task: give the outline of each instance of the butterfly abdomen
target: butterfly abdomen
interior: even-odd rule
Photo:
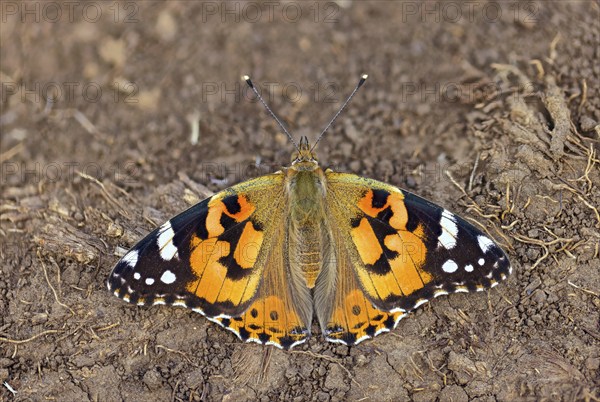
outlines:
[[[292,268],[301,272],[306,286],[311,290],[314,286],[322,266],[325,238],[323,234],[325,218],[324,195],[323,186],[321,181],[322,173],[320,169],[312,171],[290,169],[289,173],[292,177],[288,193],[290,210],[289,219],[289,245],[290,261]]]

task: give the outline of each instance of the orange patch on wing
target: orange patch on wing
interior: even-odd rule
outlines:
[[[378,290],[372,280],[372,275],[363,267],[358,267],[357,271],[360,282],[362,285],[366,294],[370,296],[373,299],[380,299],[384,298],[380,295],[379,290]]]
[[[227,302],[229,301],[233,303],[232,296],[235,296],[235,292],[239,286],[241,281],[233,281],[230,279],[226,278],[223,282],[219,291],[216,298],[216,302]],[[234,305],[238,305],[235,302]],[[248,281],[243,281],[246,282]]]
[[[206,221],[206,227],[209,237],[215,237],[220,235],[225,231],[220,221],[223,214],[227,215],[237,222],[241,222],[249,218],[255,210],[256,208],[244,195],[238,195],[237,200],[240,206],[240,211],[234,214],[230,213],[220,198],[215,198],[211,200],[208,206],[208,213]]]
[[[209,237],[216,237],[220,235],[224,232],[224,229],[220,222],[221,217],[225,209],[225,205],[219,200],[212,200],[209,204],[207,217],[206,220],[206,229]]]
[[[206,300],[207,302],[212,303],[216,302],[217,297],[225,279],[227,271],[225,267],[217,263],[214,263],[205,269],[204,274],[198,283],[196,290],[196,295]]]
[[[405,230],[408,220],[408,215],[403,195],[399,193],[392,193],[388,198],[388,202],[391,207],[392,211],[392,215],[388,223],[394,228],[398,230]]]
[[[301,333],[293,334],[294,330],[300,327],[304,328],[297,314],[291,307],[287,309],[283,300],[275,295],[270,296],[258,299],[251,305],[241,317],[241,320],[235,319],[230,320],[229,327],[240,333],[242,328],[249,333],[249,338],[256,339],[260,339],[259,335],[264,333],[270,336],[270,340],[279,344],[278,337],[289,336],[293,338],[297,341],[306,337],[306,335]]]
[[[234,280],[226,278],[220,291],[217,297],[217,302],[230,302],[233,306],[238,306],[249,301],[255,294],[257,290],[260,278],[256,273],[245,278],[238,280]]]
[[[327,327],[340,328],[341,330],[327,335],[331,338],[336,338],[341,339],[344,333],[350,333],[356,336],[356,340],[360,340],[372,336],[367,333],[369,326],[375,333],[387,327],[386,322],[391,314],[395,320],[401,313],[390,313],[377,309],[365,296],[362,291],[358,289],[354,289],[345,295],[339,295],[336,302],[336,306]]]
[[[391,272],[385,275],[382,275],[367,273],[367,281],[369,281],[375,291],[372,294],[368,289],[367,292],[368,294],[375,299],[384,299],[390,296],[399,295],[401,291],[398,282]],[[360,280],[363,280],[362,276]]]
[[[248,269],[254,267],[261,246],[263,241],[263,232],[255,230],[252,222],[247,222],[241,235],[234,253],[234,259],[241,268]]]
[[[229,213],[225,207],[224,211],[227,215],[234,219],[238,222],[241,222],[249,218],[251,214],[255,211],[256,207],[251,203],[249,201],[246,196],[242,195],[238,195],[237,200],[240,206],[240,211],[234,214]]]
[[[238,202],[240,205],[240,211],[234,214],[230,214],[226,209],[225,213],[234,219],[238,222],[244,221],[250,217],[254,212],[257,208],[243,195],[238,195]]]
[[[234,304],[238,294],[240,298],[238,304],[244,303],[248,301],[254,297],[258,289],[261,277],[257,272],[247,278],[247,282],[244,286],[244,289],[241,291],[236,293],[236,298],[233,298]]]
[[[227,272],[227,268],[218,262],[219,258],[229,255],[230,251],[229,243],[212,238],[206,240],[202,240],[194,235],[190,244],[192,251],[190,257],[190,266],[198,280],[189,282],[186,289],[209,302],[214,303],[226,277]]]
[[[405,229],[408,220],[408,216],[405,204],[404,203],[404,198],[403,193],[391,192],[386,200],[386,204],[379,208],[373,207],[372,203],[374,194],[372,190],[370,190],[358,201],[358,207],[366,214],[372,217],[376,217],[379,213],[387,208],[391,208],[392,214],[389,220],[389,224],[394,228],[398,230]]]
[[[426,248],[422,240],[414,234],[409,232],[399,232],[398,235],[390,235],[385,238],[384,243],[391,250],[397,251],[398,255],[396,258],[389,261],[392,268],[393,276],[397,278],[403,294],[408,295],[419,289],[423,288],[432,278],[430,274],[421,269],[425,259]]]
[[[362,261],[366,264],[374,264],[379,259],[383,252],[383,250],[371,226],[368,222],[366,218],[362,218],[358,227],[351,229],[351,235]]]
[[[190,282],[186,285],[187,290],[210,303],[221,302],[230,302],[235,306],[249,301],[256,293],[260,279],[259,275],[255,273],[238,280],[227,279],[227,267],[221,264],[218,259],[230,255],[230,244],[224,241],[220,241],[215,238],[210,238],[206,240],[202,240],[196,236],[192,236],[191,247],[190,265],[195,275],[198,279]],[[247,267],[241,266],[249,269],[253,267],[253,265]],[[259,240],[262,242],[262,233]]]
[[[366,214],[372,217],[376,217],[378,213],[382,211],[389,204],[387,204],[380,208],[376,208],[372,206],[373,198],[374,194],[372,190],[370,190],[358,201],[358,207]]]

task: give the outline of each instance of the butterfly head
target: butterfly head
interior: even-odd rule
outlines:
[[[313,153],[307,138],[306,136],[302,136],[296,152],[292,156],[292,166],[294,166],[300,170],[312,170],[318,167],[318,161],[316,157]]]

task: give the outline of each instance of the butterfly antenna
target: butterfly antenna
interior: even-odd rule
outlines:
[[[359,89],[364,83],[368,77],[368,74],[363,74],[360,79],[357,85],[341,107],[331,120],[323,130],[311,148],[311,152],[312,152],[325,133],[338,117],[346,107],[347,105],[354,96]]]
[[[253,83],[248,75],[244,75],[242,78],[253,91],[269,113],[274,119],[289,138],[293,144],[295,148],[299,151],[299,146],[288,131],[283,124],[266,103],[260,94],[255,87]]]

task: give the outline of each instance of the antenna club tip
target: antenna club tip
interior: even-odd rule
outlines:
[[[249,76],[247,75],[243,75],[242,78],[242,80],[246,82],[251,88],[253,88],[253,84]]]
[[[361,77],[361,78],[357,86],[357,88],[360,88],[364,83],[368,77],[368,75],[367,74],[363,74]]]

